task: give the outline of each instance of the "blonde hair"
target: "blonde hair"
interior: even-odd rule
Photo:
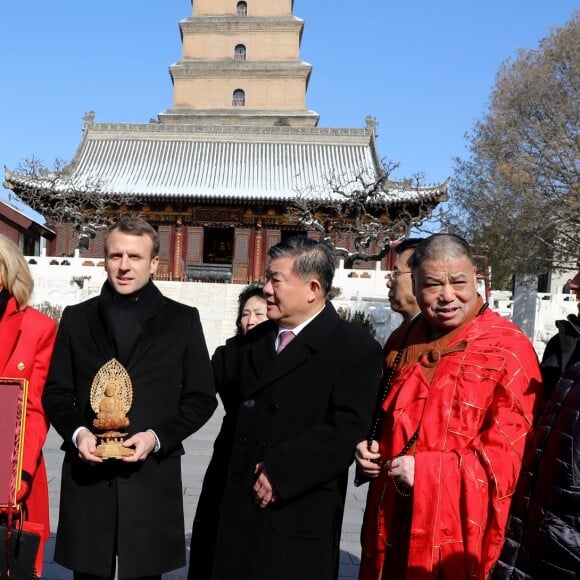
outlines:
[[[8,238],[0,234],[0,283],[5,290],[16,299],[19,310],[23,310],[27,306],[34,287],[34,282],[25,259],[18,247]]]

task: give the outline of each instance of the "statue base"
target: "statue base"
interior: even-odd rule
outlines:
[[[121,459],[124,457],[128,457],[134,454],[134,450],[123,446],[123,438],[128,434],[115,431],[109,431],[98,435],[97,436],[101,442],[96,448],[95,455],[103,459]]]

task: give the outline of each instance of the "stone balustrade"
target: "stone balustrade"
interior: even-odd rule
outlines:
[[[47,303],[61,308],[80,302],[98,294],[106,278],[103,260],[82,258],[78,255],[58,258],[44,256],[26,257],[36,284],[32,302],[35,306]],[[234,321],[228,318],[235,318],[237,296],[244,286],[239,284],[208,283],[188,281],[173,281],[156,279],[156,284],[165,295],[188,304],[195,306],[199,309],[210,352],[235,332]],[[359,310],[368,314],[377,331],[377,337],[382,343],[401,320],[400,316],[389,309],[386,284],[389,272],[380,269],[380,263],[373,270],[346,270],[341,259],[332,285],[340,291],[334,302],[336,306],[354,311]],[[493,291],[490,298],[490,307],[519,324],[532,340],[540,356],[548,339],[556,332],[555,321],[578,311],[574,294],[556,294],[532,293],[521,289],[520,294],[525,298],[525,317],[514,316],[514,300],[510,292]]]

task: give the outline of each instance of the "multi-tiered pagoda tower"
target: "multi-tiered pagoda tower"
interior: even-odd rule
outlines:
[[[306,107],[306,91],[312,67],[300,59],[300,43],[304,22],[292,14],[293,0],[193,0],[193,15],[180,22],[183,45],[181,61],[169,67],[174,87],[173,106],[158,115],[158,121],[140,124],[96,123],[94,112],[84,117],[83,137],[72,162],[63,175],[51,183],[6,170],[6,185],[22,198],[28,188],[49,196],[76,188],[94,188],[101,196],[120,195],[131,202],[112,209],[113,214],[139,213],[158,229],[161,241],[159,276],[176,279],[221,279],[244,283],[261,278],[267,249],[284,237],[304,230],[288,217],[287,208],[298,195],[309,193],[330,194],[330,182],[342,178],[346,184],[364,175],[370,182],[381,175],[381,165],[376,146],[376,123],[369,117],[364,128],[318,128],[318,115]],[[392,206],[383,219],[396,219],[399,211],[412,214],[437,204],[445,195],[446,185],[402,191],[392,194]],[[70,254],[78,244],[73,228],[55,224],[57,239],[49,245],[48,253],[59,256]],[[83,253],[94,258],[103,256],[103,234],[99,232]],[[348,236],[340,244],[349,246]]]

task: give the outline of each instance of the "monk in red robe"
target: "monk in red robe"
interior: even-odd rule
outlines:
[[[395,331],[385,346],[384,399],[377,439],[359,443],[356,453],[358,468],[371,479],[362,532],[362,557],[359,580],[433,579],[486,579],[501,550],[511,497],[518,478],[524,446],[538,405],[541,382],[537,358],[529,339],[514,325],[489,309],[477,292],[475,266],[469,245],[457,235],[437,234],[420,243],[411,261],[415,294],[422,313]]]

